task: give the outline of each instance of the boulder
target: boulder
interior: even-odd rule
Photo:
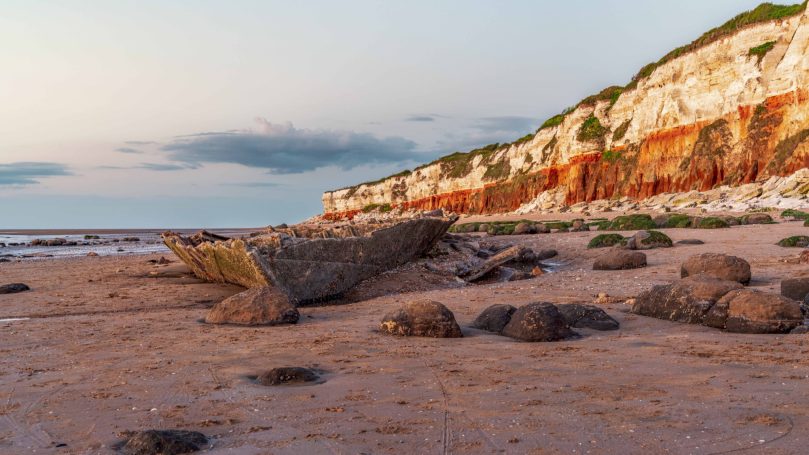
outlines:
[[[721,298],[711,309],[705,318],[705,325],[740,333],[787,333],[803,323],[803,317],[799,303],[791,299],[779,295],[747,289],[738,289],[730,292]]]
[[[286,296],[275,287],[266,286],[264,287],[252,288],[230,297],[218,303],[211,309],[206,317],[205,322],[214,324],[257,325],[269,325],[294,324],[298,322],[299,312]]]
[[[580,219],[577,219],[573,220],[570,228],[568,229],[572,232],[580,232],[589,231],[590,229],[589,225],[586,224],[584,220]]]
[[[593,270],[620,270],[640,268],[647,266],[646,256],[643,252],[618,250],[606,253],[595,260],[593,266]]]
[[[384,315],[380,327],[381,332],[393,335],[404,336],[414,336],[440,338],[458,338],[463,336],[452,312],[445,306],[438,302],[427,300],[417,300],[405,304],[399,309]]]
[[[587,246],[588,249],[609,247],[617,245],[625,245],[627,241],[622,235],[618,234],[601,234],[596,236],[590,240]]]
[[[782,280],[780,287],[781,295],[794,300],[803,301],[809,294],[809,276],[803,277],[791,278]]]
[[[524,222],[520,222],[514,227],[513,234],[515,235],[519,235],[532,234],[536,233],[536,228],[532,224]]]
[[[201,450],[208,444],[208,438],[203,434],[198,432],[181,430],[145,430],[147,431],[129,432],[126,438],[122,443],[119,450],[123,455],[170,455],[190,453]]]
[[[700,275],[696,275],[668,285],[657,285],[637,296],[631,309],[632,313],[640,315],[678,322],[700,324],[704,322],[705,316],[718,300],[731,291],[743,288],[738,282],[719,279]]]
[[[639,231],[627,240],[627,248],[634,250],[643,250],[659,248],[668,248],[673,246],[673,241],[666,235],[661,232],[652,230],[650,231]]]
[[[736,281],[743,284],[749,284],[751,277],[750,265],[746,260],[733,256],[723,254],[711,253],[705,253],[692,256],[685,261],[681,267],[681,276],[683,278],[694,275],[703,275],[730,281]]]
[[[568,326],[575,328],[588,328],[602,331],[617,330],[619,327],[619,323],[602,309],[592,305],[582,304],[574,303],[576,304],[565,304],[555,305],[565,320]]]
[[[747,214],[741,217],[740,222],[745,225],[760,224],[770,224],[774,223],[773,218],[769,215],[765,213],[753,213],[751,214]]]
[[[788,333],[797,335],[798,334],[809,334],[809,325],[800,325],[795,328],[791,331]]]
[[[21,283],[12,283],[10,284],[0,285],[0,294],[10,294],[22,292],[31,290],[28,285]]]
[[[800,248],[804,248],[809,247],[809,236],[800,235],[798,236],[794,236],[783,239],[776,243],[779,246],[789,248],[795,247]]]
[[[540,233],[546,234],[551,232],[551,230],[549,227],[542,223],[537,223],[534,225],[537,232]]]
[[[517,309],[516,307],[505,304],[496,304],[486,308],[472,323],[471,327],[482,330],[495,333],[500,333],[510,320],[513,314]]]
[[[701,245],[705,243],[704,241],[697,239],[684,239],[676,242],[676,244],[685,245]]]
[[[269,386],[299,384],[318,381],[320,377],[318,373],[311,369],[300,367],[281,367],[266,371],[255,379],[262,385]]]
[[[549,303],[539,302],[526,305],[516,310],[508,323],[502,330],[501,334],[522,341],[533,342],[546,342],[557,341],[572,337],[576,335],[569,327],[557,307]]]

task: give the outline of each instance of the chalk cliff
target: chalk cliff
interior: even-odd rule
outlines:
[[[676,50],[655,63],[643,68],[627,87],[611,87],[579,103],[574,109],[547,120],[535,133],[510,144],[494,145],[466,153],[457,153],[385,179],[323,194],[324,214],[328,217],[349,217],[367,207],[379,205],[417,209],[445,208],[462,214],[509,212],[553,192],[553,202],[566,204],[627,196],[638,200],[662,193],[708,190],[721,185],[735,186],[791,174],[809,165],[809,15],[804,4],[791,6],[763,5],[707,33],[692,44]]]

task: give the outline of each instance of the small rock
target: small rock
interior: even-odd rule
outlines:
[[[681,265],[681,276],[683,278],[694,275],[704,275],[724,280],[735,281],[744,284],[749,284],[751,277],[750,264],[743,259],[733,256],[722,254],[708,253],[691,256]]]
[[[489,332],[500,333],[510,320],[517,308],[511,305],[503,304],[496,304],[487,308],[475,319],[471,325],[471,327]]]
[[[88,252],[86,256],[89,257],[97,257],[99,256],[98,253],[91,251],[92,252]]]
[[[389,313],[384,316],[380,326],[380,332],[388,334],[402,336],[415,336],[439,338],[458,338],[463,336],[452,312],[445,306],[438,302],[427,300],[417,300],[405,304],[399,309]]]
[[[256,380],[261,384],[267,386],[298,384],[317,381],[320,377],[315,371],[308,368],[298,367],[281,367],[269,370],[258,376]]]
[[[602,292],[597,295],[595,300],[594,301],[595,304],[601,304],[601,305],[610,303],[610,296],[606,293]]]
[[[705,243],[704,241],[697,239],[684,239],[676,242],[676,244],[685,245],[701,245]]]
[[[532,234],[536,233],[536,228],[531,224],[524,222],[519,222],[515,227],[513,233],[515,235],[519,235]]]
[[[551,232],[551,230],[549,227],[542,223],[536,223],[534,226],[537,232],[539,233],[546,234]]]
[[[641,268],[647,265],[646,255],[644,253],[635,251],[622,251],[611,251],[597,258],[593,265],[593,270],[621,270]]]
[[[788,333],[793,334],[809,334],[809,325],[800,325],[795,328],[791,331]]]
[[[190,453],[201,450],[208,442],[207,437],[203,434],[198,432],[181,430],[146,430],[148,431],[131,432],[121,446],[120,451],[125,455],[170,455]]]
[[[0,294],[9,294],[18,293],[31,290],[28,285],[21,283],[12,283],[10,284],[0,285]]]
[[[619,327],[619,323],[600,308],[590,305],[573,303],[575,304],[563,304],[557,305],[557,308],[562,315],[568,325],[575,328],[588,328],[601,331],[617,330]]]
[[[284,294],[275,287],[268,286],[252,288],[228,298],[218,303],[210,310],[205,319],[205,323],[220,324],[251,325],[267,325],[296,324],[299,319],[299,312]]]
[[[557,307],[549,303],[539,302],[526,305],[516,310],[502,332],[503,335],[522,341],[533,342],[549,342],[562,340],[578,335],[570,329]]]
[[[535,277],[539,276],[544,275],[544,271],[538,266],[535,266],[531,271],[531,275]]]

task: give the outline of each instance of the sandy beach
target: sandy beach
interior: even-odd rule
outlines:
[[[237,286],[205,283],[191,276],[175,257],[168,266],[148,263],[161,255],[65,258],[0,264],[2,282],[27,282],[32,291],[0,296],[0,319],[23,319],[0,322],[0,453],[110,453],[121,431],[151,428],[176,428],[200,431],[213,438],[210,453],[591,453],[745,453],[802,454],[809,425],[809,339],[804,335],[745,335],[631,315],[623,301],[654,285],[678,279],[680,262],[694,253],[723,252],[742,256],[752,263],[754,289],[778,293],[780,279],[802,273],[806,266],[787,262],[802,250],[774,246],[776,240],[805,231],[797,222],[714,230],[668,229],[672,239],[699,238],[706,244],[648,251],[648,268],[614,272],[595,272],[590,269],[597,252],[584,248],[594,232],[495,237],[492,241],[558,249],[557,270],[532,280],[475,286],[444,280],[409,265],[363,283],[337,304],[301,308],[301,322],[292,326],[251,328],[207,325],[199,322],[213,304],[242,290]],[[522,343],[467,327],[482,309],[493,303],[590,302],[602,291],[612,298],[602,307],[622,325],[617,332],[577,329],[582,339],[553,343]],[[405,301],[424,297],[444,303],[454,312],[466,336],[459,339],[396,338],[376,332],[381,316]],[[275,388],[258,385],[248,377],[278,366],[304,366],[322,370],[325,381],[318,385]]]

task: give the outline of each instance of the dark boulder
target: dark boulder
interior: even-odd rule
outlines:
[[[534,342],[549,342],[561,340],[575,336],[575,332],[570,329],[562,315],[555,305],[548,303],[540,302],[526,305],[516,310],[501,334],[521,341]]]
[[[642,252],[632,251],[613,250],[597,258],[593,265],[593,270],[620,270],[641,268],[647,265],[646,255]]]
[[[668,285],[657,285],[637,296],[630,312],[640,315],[678,322],[699,324],[704,322],[705,316],[718,300],[732,290],[741,289],[743,286],[737,282],[697,275]]]
[[[10,284],[0,285],[0,294],[10,294],[22,292],[31,290],[28,285],[21,283],[12,283]]]
[[[266,371],[255,379],[262,385],[269,386],[299,384],[319,381],[320,375],[312,369],[300,367],[281,367]]]
[[[751,277],[750,264],[743,259],[733,256],[722,254],[708,253],[691,256],[681,265],[681,276],[683,278],[694,275],[704,275],[724,280],[735,281],[745,284],[749,284]]]
[[[521,222],[516,224],[513,231],[513,235],[518,235],[533,234],[537,232],[533,224],[528,223],[524,222]]]
[[[201,450],[208,444],[207,437],[203,434],[198,432],[181,430],[146,430],[148,431],[130,432],[120,447],[120,452],[125,455],[170,455],[190,453]]]
[[[701,245],[705,243],[704,241],[697,239],[684,239],[676,242],[676,244],[685,245]]]
[[[791,299],[779,295],[747,289],[738,289],[730,292],[721,298],[711,309],[705,318],[705,325],[740,333],[787,333],[802,324],[804,320],[799,303]]]
[[[797,236],[794,236],[782,239],[776,245],[787,248],[794,248],[792,247],[800,248],[804,248],[809,247],[809,236],[801,235]]]
[[[218,303],[211,309],[206,317],[205,322],[214,324],[257,325],[270,325],[293,324],[297,323],[299,319],[299,312],[286,296],[275,287],[266,286],[262,287],[252,288],[230,297]]]
[[[744,225],[761,224],[771,224],[775,223],[772,217],[765,213],[754,213],[750,214],[747,214],[741,217],[739,221]]]
[[[781,281],[780,290],[781,295],[794,300],[803,301],[809,294],[809,276],[801,277],[785,279]]]
[[[458,338],[463,336],[452,312],[441,303],[428,300],[417,300],[405,304],[399,309],[389,313],[384,316],[380,326],[380,332],[388,334],[402,336],[414,336],[440,338]]]
[[[510,320],[517,308],[513,306],[505,304],[496,304],[487,308],[475,319],[471,325],[471,327],[482,330],[495,333],[500,333]]]
[[[616,330],[620,327],[619,323],[602,309],[593,305],[581,304],[561,304],[556,306],[569,326],[575,328],[588,328],[601,331]]]

